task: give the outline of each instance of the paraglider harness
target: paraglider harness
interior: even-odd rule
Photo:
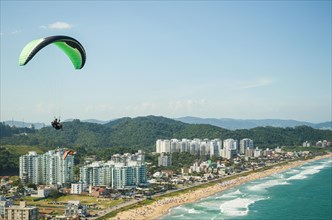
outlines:
[[[56,117],[52,123],[51,121],[52,127],[53,127],[57,130],[62,129],[62,124],[60,123],[60,119],[59,117],[59,121]]]

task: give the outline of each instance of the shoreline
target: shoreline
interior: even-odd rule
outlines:
[[[308,160],[302,160],[290,162],[284,165],[277,165],[273,167],[266,170],[251,173],[245,176],[236,177],[233,179],[220,182],[216,182],[214,185],[205,187],[204,188],[194,189],[176,196],[168,197],[155,201],[151,204],[136,208],[124,211],[119,213],[114,217],[108,218],[114,220],[134,220],[157,219],[163,216],[168,213],[170,209],[184,204],[191,203],[195,202],[203,198],[211,196],[215,194],[245,183],[262,178],[297,167],[309,162],[320,160],[326,158],[332,157],[332,153],[329,154],[318,156]]]

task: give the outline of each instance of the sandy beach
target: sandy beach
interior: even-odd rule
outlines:
[[[247,182],[255,180],[261,178],[293,168],[312,161],[319,160],[325,158],[332,157],[332,154],[326,154],[328,155],[318,156],[310,160],[290,162],[288,164],[280,166],[276,166],[270,169],[263,171],[252,173],[246,176],[240,177],[230,180],[226,180],[215,184],[215,185],[204,188],[194,190],[172,197],[165,198],[139,208],[133,209],[119,213],[114,217],[109,219],[116,220],[134,220],[153,219],[157,219],[164,215],[172,208],[183,204],[190,203],[194,202],[202,198],[204,198]]]

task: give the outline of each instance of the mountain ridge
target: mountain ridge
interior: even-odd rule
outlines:
[[[293,127],[305,125],[317,129],[327,129],[332,130],[332,121],[323,122],[319,123],[314,123],[302,121],[299,121],[291,119],[286,120],[284,119],[243,119],[221,118],[220,119],[214,118],[202,118],[198,117],[187,116],[174,119],[185,123],[194,124],[208,124],[223,128],[232,130],[241,129],[249,129],[257,127],[264,127],[268,126],[285,128],[288,127]]]
[[[319,123],[314,123],[303,121],[299,121],[291,119],[244,119],[222,118],[203,118],[191,116],[184,116],[186,117],[173,118],[171,119],[178,121],[189,124],[208,124],[222,128],[233,130],[242,129],[249,129],[257,127],[265,127],[267,126],[284,128],[289,127],[295,128],[294,127],[303,125],[311,127],[317,129],[325,129],[332,130],[332,121],[328,121]],[[15,121],[9,120],[7,121],[3,121],[3,123],[8,125],[18,127],[30,127],[33,125],[37,130],[50,125],[43,123],[36,122],[38,123],[19,121]],[[128,119],[141,118],[139,117],[122,117],[122,118],[106,120],[90,119],[81,120],[79,121],[98,124],[108,124],[118,120],[119,119]],[[67,119],[63,122],[71,122],[76,119]],[[147,117],[151,117],[149,116],[141,116],[142,118]],[[156,117],[163,117],[161,116],[153,116]]]
[[[322,130],[316,129],[306,126],[298,126],[294,128],[280,128],[268,126],[249,129],[238,129],[234,131],[207,124],[189,124],[172,119],[159,116],[147,116],[143,117],[129,118],[129,117],[117,119],[104,124],[100,124],[85,122],[76,119],[70,122],[63,122],[63,129],[56,130],[49,126],[39,129],[19,128],[13,127],[0,123],[1,130],[0,135],[1,145],[15,145],[42,146],[50,148],[61,146],[83,147],[90,148],[124,147],[132,149],[139,149],[144,148],[149,150],[153,150],[157,139],[170,139],[174,138],[182,140],[183,138],[190,139],[198,138],[203,139],[207,138],[212,139],[218,138],[224,140],[230,138],[238,140],[245,138],[249,138],[255,141],[255,146],[262,147],[291,146],[300,146],[305,140],[314,143],[320,140],[332,141],[332,132],[328,130]]]

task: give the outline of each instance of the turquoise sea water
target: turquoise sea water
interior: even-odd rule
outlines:
[[[218,219],[239,219],[243,220],[256,219],[266,220],[270,219],[309,220],[313,220],[317,219],[322,220],[332,220],[332,160],[331,158],[307,163],[299,167],[277,174],[241,185],[217,194],[194,203],[184,205],[171,209],[167,215],[163,216],[162,220],[175,219],[195,219],[203,220],[207,219],[211,220]]]

